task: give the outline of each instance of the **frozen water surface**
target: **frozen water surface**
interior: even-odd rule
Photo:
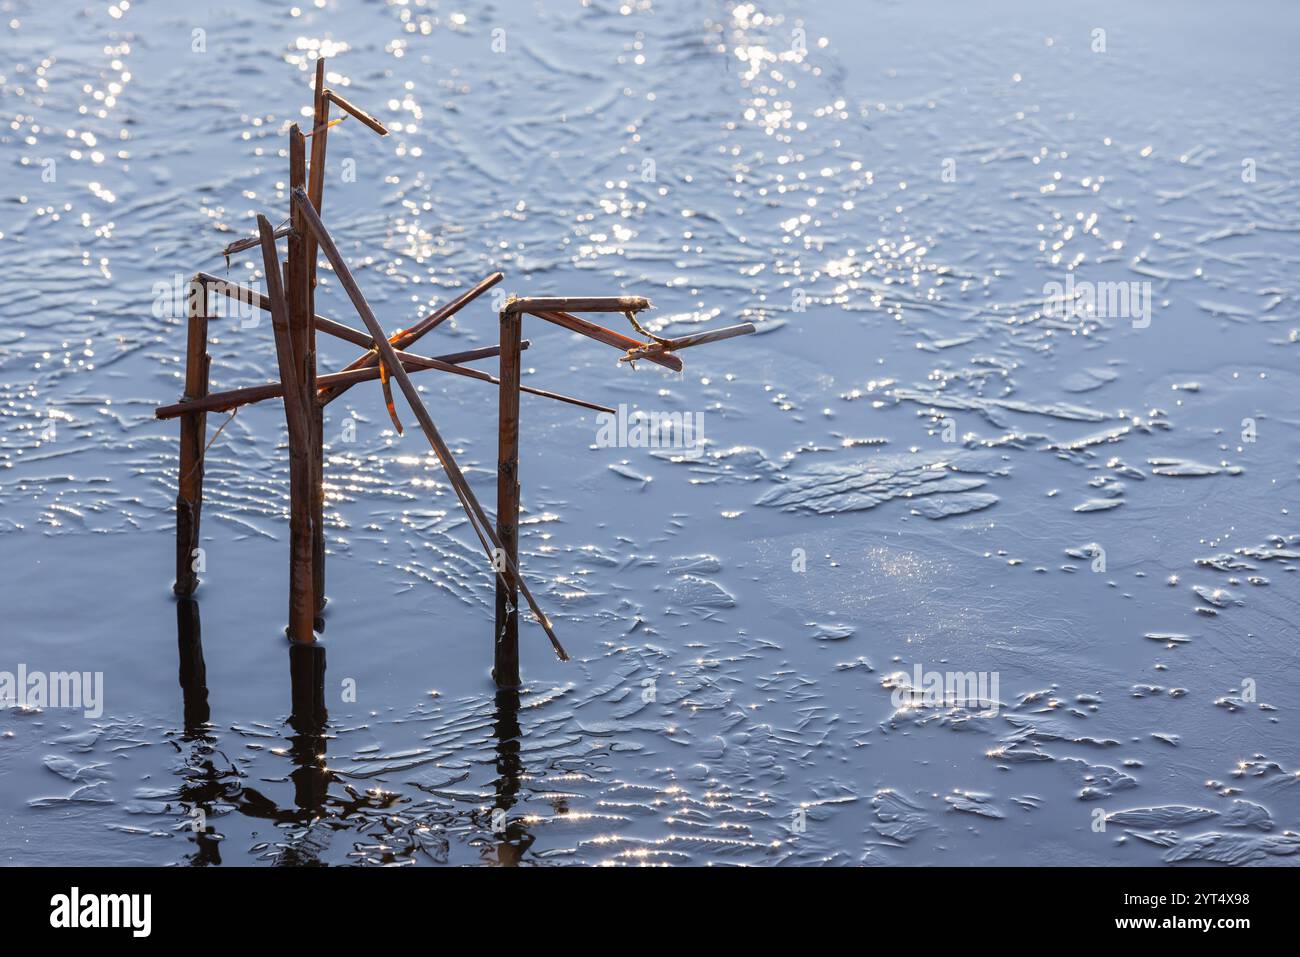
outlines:
[[[1294,7],[1110,3],[1085,12],[1033,4],[559,2],[281,5],[37,4],[6,6],[0,69],[5,190],[0,218],[0,555],[5,577],[0,669],[103,671],[104,714],[10,708],[0,713],[0,825],[6,863],[1294,864],[1300,857],[1300,762],[1296,742],[1300,281]],[[262,212],[284,218],[286,124],[303,118],[316,54],[328,54],[331,84],[390,124],[385,140],[348,121],[331,132],[325,216],[387,328],[398,329],[497,268],[517,294],[648,294],[653,328],[673,334],[749,319],[761,334],[684,352],[685,374],[617,364],[617,353],[530,320],[524,382],[644,410],[703,413],[704,452],[597,447],[594,414],[524,396],[522,564],[575,661],[556,663],[537,627],[522,625],[525,690],[497,698],[490,683],[492,586],[444,476],[418,434],[396,437],[369,383],[328,408],[327,740],[308,742],[288,725],[286,451],[278,401],[240,410],[209,450],[199,609],[206,684],[178,688],[177,646],[194,649],[194,617],[170,598],[176,429],[151,411],[181,394],[182,320],[154,312],[155,288],[201,269],[258,282],[260,256],[217,254]],[[481,384],[426,374],[416,380],[483,498],[495,479],[495,396]],[[236,315],[212,324],[214,390],[275,378],[270,321],[247,328]],[[420,344],[429,353],[493,343],[495,317],[484,299]],[[916,699],[928,674],[996,677],[990,701]],[[331,272],[323,272],[317,311],[356,324]],[[321,366],[342,367],[355,347],[326,342]]]

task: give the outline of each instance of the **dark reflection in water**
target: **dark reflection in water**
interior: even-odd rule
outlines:
[[[322,846],[309,825],[327,813],[331,775],[325,763],[328,717],[324,703],[325,647],[292,645],[289,649],[292,706],[289,721],[288,754],[294,767],[290,774],[294,790],[294,807],[285,809],[245,782],[246,776],[221,749],[210,725],[211,714],[202,644],[199,605],[194,599],[182,599],[177,603],[179,679],[183,696],[183,740],[188,746],[184,779],[179,792],[179,804],[187,814],[196,850],[185,858],[194,866],[220,865],[220,835],[207,819],[231,810],[249,817],[264,819],[290,830],[291,837],[279,846],[278,864],[293,865],[318,864]]]
[[[295,733],[290,738],[290,755],[295,768],[291,775],[294,784],[295,804],[304,815],[318,815],[324,810],[331,778],[325,762],[328,715],[324,704],[325,648],[317,644],[308,645],[292,644],[289,650],[292,694],[292,709],[288,723]]]
[[[199,606],[193,598],[182,598],[177,603],[179,678],[183,699],[184,741],[207,737],[210,712],[206,682],[206,668],[203,655]]]
[[[324,679],[326,667],[326,651],[323,645],[291,644],[289,648],[291,683],[291,711],[288,724],[294,733],[289,737],[289,756],[294,768],[290,776],[293,782],[296,813],[277,811],[282,820],[286,812],[295,823],[306,825],[325,815],[332,776],[326,765],[326,752],[328,715],[324,702]],[[289,866],[315,865],[320,863],[321,839],[310,827],[303,827],[283,848],[277,863]]]
[[[520,691],[499,689],[495,695],[491,726],[492,800],[485,819],[482,810],[419,809],[410,818],[395,811],[410,799],[383,788],[357,789],[355,779],[360,777],[345,758],[340,771],[331,770],[326,760],[331,731],[325,700],[326,649],[322,644],[288,646],[291,695],[283,748],[256,750],[267,757],[289,758],[288,774],[273,767],[255,771],[246,758],[234,761],[225,749],[231,747],[213,723],[202,641],[199,604],[184,598],[177,603],[179,681],[183,698],[183,731],[172,742],[181,754],[182,767],[177,802],[192,848],[182,859],[192,866],[222,865],[221,845],[226,836],[220,822],[235,816],[270,823],[273,832],[250,850],[265,861],[284,866],[315,866],[336,858],[339,849],[329,846],[341,834],[354,841],[350,855],[375,863],[404,863],[421,851],[437,863],[447,861],[448,835],[468,825],[483,838],[478,850],[484,863],[518,867],[537,839],[529,826],[538,819],[526,813],[528,780],[524,760]],[[566,799],[557,797],[552,804],[557,815],[568,813]],[[287,792],[273,793],[275,785],[292,785],[292,800],[286,803]]]
[[[227,773],[216,766],[213,757],[219,754],[210,727],[210,711],[201,633],[199,602],[191,598],[181,598],[177,603],[179,682],[182,690],[183,712],[183,733],[181,740],[189,744],[188,773],[179,795],[181,806],[187,809],[196,850],[185,857],[189,864],[196,866],[220,865],[221,861],[219,836],[208,822],[214,804],[224,799]]]
[[[194,866],[220,865],[223,835],[210,821],[231,813],[273,824],[276,836],[259,848],[264,860],[282,866],[310,866],[322,864],[333,832],[346,828],[363,828],[366,821],[389,812],[400,796],[380,791],[357,791],[328,768],[326,758],[330,730],[325,698],[326,649],[321,645],[289,645],[291,709],[286,725],[289,731],[284,752],[292,766],[287,777],[272,776],[259,779],[269,783],[292,782],[292,805],[284,806],[250,783],[250,770],[232,759],[223,748],[212,724],[202,645],[198,602],[187,598],[178,603],[178,650],[180,682],[183,694],[183,732],[177,742],[184,764],[177,800],[195,847],[183,860]],[[397,858],[393,853],[380,853],[379,863],[393,863]],[[341,786],[332,795],[331,785]]]
[[[527,829],[527,817],[517,815],[511,816],[510,811],[518,803],[524,770],[521,754],[521,727],[519,721],[520,699],[519,692],[513,688],[496,691],[496,709],[493,731],[495,742],[497,776],[494,784],[495,796],[490,825],[497,838],[491,849],[495,851],[495,860],[485,850],[484,859],[502,866],[517,866],[536,838]]]

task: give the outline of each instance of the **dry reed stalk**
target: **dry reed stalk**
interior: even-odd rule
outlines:
[[[331,89],[325,89],[325,95],[327,99],[377,133],[382,136],[386,136],[388,132],[381,122],[344,98]]]
[[[291,204],[290,219],[294,229],[288,238],[285,289],[290,321],[289,326],[294,343],[294,357],[299,369],[300,398],[308,424],[307,458],[307,523],[311,576],[308,586],[314,611],[319,614],[324,605],[325,546],[323,512],[323,416],[317,400],[316,371],[316,332],[314,322],[314,298],[312,284],[314,273],[314,250],[311,237],[295,217]],[[289,190],[305,189],[307,184],[306,146],[304,135],[296,123],[289,130]],[[291,475],[291,488],[301,488]],[[297,559],[290,562],[294,568],[300,567]]]
[[[541,311],[529,313],[547,321],[583,335],[602,343],[624,351],[643,348],[648,344],[562,311]],[[684,366],[680,359],[670,354],[646,357],[648,360],[677,372],[683,371]]]
[[[322,611],[326,602],[325,587],[325,556],[326,552],[324,514],[325,499],[323,465],[323,408],[319,402],[314,402],[313,439],[313,555],[314,577],[317,611]],[[319,57],[316,64],[315,76],[313,125],[308,185],[308,191],[316,208],[322,209],[326,154],[329,128],[329,101],[325,94],[325,58]],[[310,272],[310,285],[312,292],[311,312],[315,313],[314,292],[317,286],[317,253],[314,239],[308,236],[306,254]]]
[[[316,607],[319,615],[326,603],[325,586],[326,549],[324,511],[323,406],[316,400],[317,388],[313,369],[312,395],[312,496],[313,572]],[[324,92],[325,60],[318,57],[315,73],[313,135],[307,188],[316,208],[322,208],[326,153],[329,125],[329,101]],[[304,253],[308,275],[309,316],[315,317],[314,295],[317,284],[317,253],[313,236],[304,236]],[[313,351],[315,329],[313,324]]]
[[[319,57],[316,62],[314,93],[314,107],[311,151],[308,184],[308,193],[314,206],[319,212],[323,207],[323,194],[329,123],[329,100],[325,93],[325,57]],[[314,239],[307,237],[307,245],[312,287],[316,287],[316,251]]]
[[[310,206],[310,198],[300,188],[291,194],[295,209],[317,240],[362,320],[373,336],[381,358],[395,377],[431,445],[434,449],[490,562],[502,555],[507,568],[496,573],[515,581],[561,660],[569,660],[567,655],[518,570],[517,564],[506,555],[488,517],[482,508],[429,414],[415,387],[396,355],[328,232]]]
[[[290,462],[290,557],[289,636],[295,642],[314,642],[315,605],[311,587],[311,564],[309,472],[309,426],[294,348],[291,315],[282,281],[272,228],[264,216],[259,215],[258,219],[279,369],[284,388],[283,397],[289,436]]]
[[[757,330],[753,324],[748,322],[672,339],[658,338],[654,342],[628,352],[619,361],[632,362],[644,359],[649,360],[690,347],[751,334]]]
[[[200,526],[204,472],[204,442],[206,438],[206,416],[205,411],[193,409],[182,416],[180,431],[178,493],[176,503],[177,525],[175,595],[186,596],[193,594],[199,583],[195,569],[195,550],[199,548]],[[208,395],[209,385],[210,357],[207,352],[208,319],[206,284],[197,276],[191,280],[187,300],[187,344],[184,400],[198,400]]]
[[[643,297],[625,296],[621,297],[536,297],[516,298],[506,303],[503,311],[507,313],[570,312],[601,312],[634,313],[651,307],[649,301]]]
[[[261,242],[260,236],[255,236],[232,242],[223,248],[222,253],[227,258],[234,254],[258,247]],[[273,238],[279,239],[289,235],[292,230],[290,226],[284,225],[273,230]]]
[[[520,492],[518,472],[521,314],[503,311],[500,315],[499,410],[497,497],[497,535],[507,560],[518,565],[518,519]],[[514,579],[502,576],[497,580],[495,600],[495,635],[493,676],[499,687],[517,687],[520,683],[519,668],[517,590]]]

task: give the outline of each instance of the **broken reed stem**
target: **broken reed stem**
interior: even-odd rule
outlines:
[[[562,311],[540,311],[534,312],[529,309],[530,314],[625,352],[646,347],[648,344]],[[678,372],[682,371],[684,367],[680,359],[670,354],[647,356],[647,360]]]
[[[710,343],[756,333],[756,328],[751,322],[742,323],[686,336],[664,340],[666,346],[674,351],[702,344]]]
[[[327,99],[377,133],[382,136],[388,135],[388,131],[379,120],[354,105],[331,89],[325,89],[324,94]]]
[[[527,312],[536,314],[538,312],[601,312],[634,313],[651,307],[649,301],[643,297],[625,296],[623,297],[538,297],[516,298],[508,302],[503,311],[508,314]]]
[[[235,241],[223,248],[222,254],[227,257],[259,246],[261,242],[260,235]],[[273,239],[279,239],[289,235],[292,230],[290,225],[283,225],[273,230]]]
[[[615,415],[617,414],[616,410],[606,406],[562,394],[523,385],[518,388],[525,393],[551,399],[595,411]],[[499,384],[498,380],[488,378],[495,383]]]
[[[504,278],[502,272],[495,272],[481,280],[468,290],[456,297],[450,302],[411,327],[396,334],[391,340],[396,349],[407,348],[443,322],[450,318]]]
[[[344,115],[311,130],[304,134],[305,138],[310,139],[318,133],[338,125],[345,121],[348,117]]]
[[[497,498],[497,534],[506,559],[518,565],[518,536],[517,529],[520,493],[518,470],[519,438],[520,338],[521,314],[502,311],[500,315],[500,352]],[[518,640],[518,594],[514,578],[501,577],[497,580],[495,599],[495,636],[493,676],[499,687],[516,687],[520,684]]]
[[[304,575],[309,583],[311,571],[310,534],[308,508],[304,485],[309,476],[307,457],[309,436],[309,428],[294,350],[290,313],[281,279],[279,259],[271,226],[264,216],[259,215],[258,220],[279,370],[281,377],[290,451],[290,509],[291,549],[289,623],[289,636],[293,641],[314,642],[314,607],[309,588],[303,589]]]
[[[325,94],[325,57],[319,57],[316,62],[314,93],[314,108],[308,188],[308,193],[314,206],[319,212],[323,207],[323,193],[329,122],[329,100]],[[307,236],[308,259],[310,266],[312,288],[316,287],[316,251],[314,239]]]
[[[198,400],[187,400],[155,409],[155,418],[162,420],[174,418],[190,412],[220,412],[284,395],[284,386],[279,381],[260,385],[209,394]],[[498,346],[490,346],[434,357],[426,357],[404,352],[399,354],[405,367],[410,371],[437,370],[442,368],[441,363],[452,365],[496,357],[499,351]],[[342,384],[347,385],[378,378],[380,372],[376,366],[366,369],[345,371],[318,376],[317,383],[320,388]],[[529,342],[525,340],[522,348],[528,348]]]
[[[201,410],[191,410],[182,416],[180,431],[178,492],[176,503],[177,527],[176,556],[176,578],[173,589],[177,596],[191,596],[199,584],[194,562],[199,544],[204,470],[204,439],[206,435],[206,413]],[[187,300],[188,322],[184,400],[196,400],[206,396],[209,388],[210,357],[207,352],[208,318],[206,285],[197,276],[191,280]]]
[[[628,352],[620,361],[627,362],[644,359],[648,360],[683,349],[695,346],[724,340],[755,333],[757,328],[750,322],[739,324],[672,339],[660,338],[656,337],[655,342]]]
[[[497,272],[486,277],[478,283],[409,328],[391,336],[389,340],[395,348],[400,350],[408,348],[443,322],[455,315],[466,306],[503,279],[503,273]],[[378,355],[374,348],[372,339],[366,347],[370,350],[345,367],[344,371],[378,366]],[[327,404],[346,391],[347,387],[333,388],[321,395],[322,404]]]
[[[237,408],[230,412],[230,414],[214,432],[212,436],[204,446],[203,451],[204,457],[215,442],[237,414],[238,410]]]
[[[399,361],[340,253],[310,204],[310,199],[303,190],[297,189],[292,192],[293,205],[305,224],[314,234],[319,246],[333,267],[342,285],[374,339],[381,358],[395,377],[444,469],[490,562],[500,554],[508,568],[496,573],[515,581],[561,660],[569,660],[567,655],[518,570],[517,564],[505,553],[487,517],[446,444],[439,433],[409,376]]]

